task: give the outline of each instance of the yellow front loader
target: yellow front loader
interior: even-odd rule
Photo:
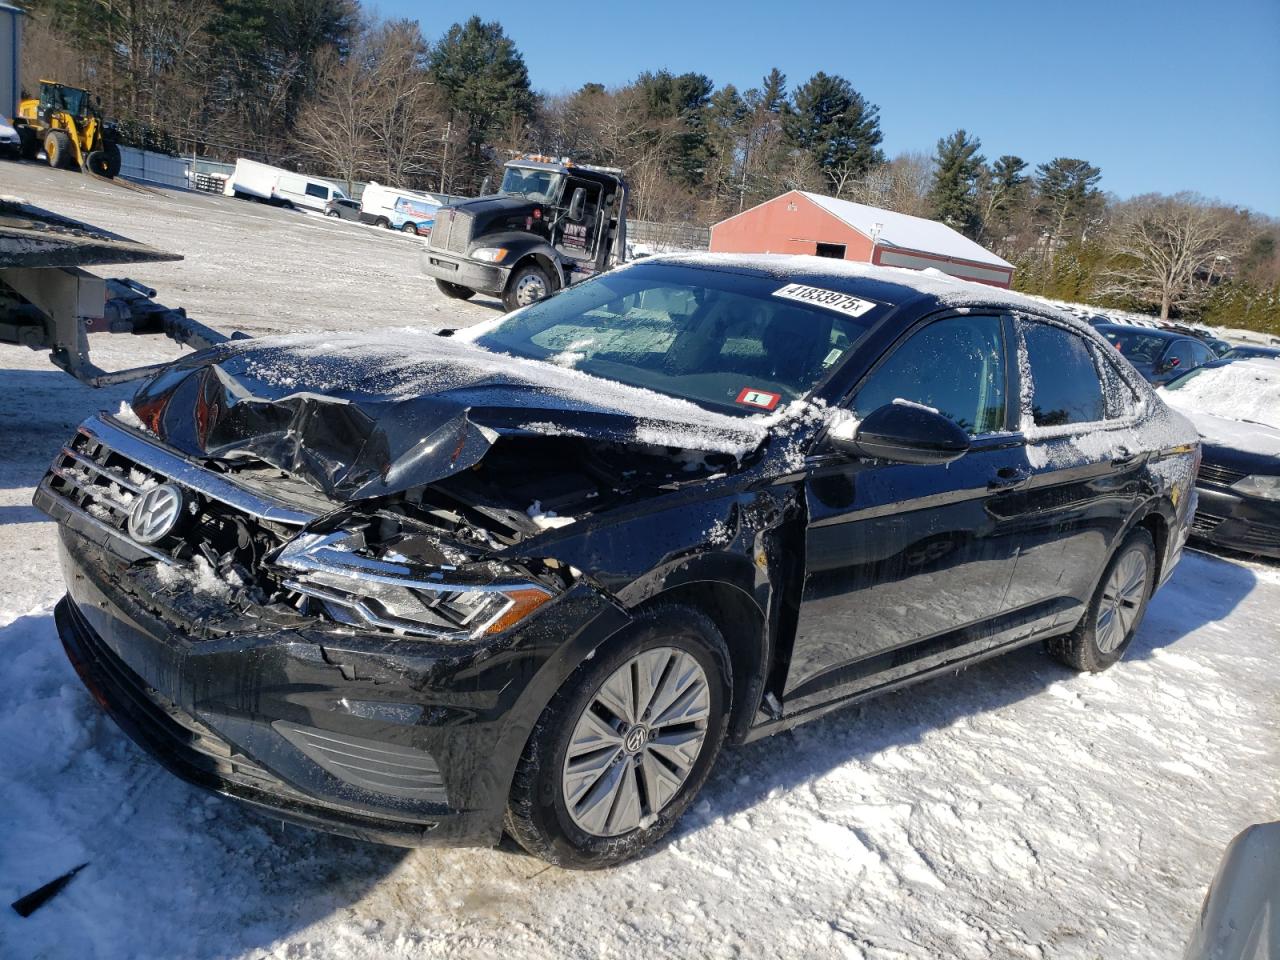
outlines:
[[[121,154],[108,128],[97,111],[90,94],[84,89],[41,80],[40,97],[21,100],[13,123],[21,138],[24,158],[34,159],[42,148],[50,166],[88,171],[111,179],[120,172]]]

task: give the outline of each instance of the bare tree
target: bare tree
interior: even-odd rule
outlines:
[[[848,184],[842,196],[853,201],[915,216],[927,216],[929,204],[927,199],[933,176],[934,162],[929,155],[917,152],[901,153],[891,161],[874,167],[863,177]]]
[[[1109,240],[1114,264],[1103,274],[1100,292],[1160,304],[1160,318],[1167,319],[1174,308],[1186,305],[1202,293],[1205,285],[1200,282],[1219,257],[1229,257],[1237,251],[1239,240],[1234,229],[1236,221],[1232,211],[1212,204],[1196,194],[1181,193],[1173,196],[1150,194],[1134,198],[1118,207]]]
[[[368,121],[376,92],[371,75],[357,56],[342,61],[335,50],[330,49],[322,54],[318,67],[315,95],[300,112],[294,135],[304,154],[314,159],[345,182],[350,192],[354,183],[367,169],[369,164],[369,140]]]

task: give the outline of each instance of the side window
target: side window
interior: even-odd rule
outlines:
[[[330,192],[328,188],[317,184],[308,183],[305,189],[306,195],[327,200]]]
[[[1046,427],[1101,421],[1106,418],[1106,407],[1099,373],[1090,350],[1083,338],[1065,329],[1050,324],[1031,321],[1020,321],[1019,326],[1027,354],[1032,419],[1035,426]]]
[[[1192,364],[1198,367],[1213,360],[1214,356],[1207,346],[1199,343],[1192,343],[1191,347],[1193,354]]]
[[[974,436],[1005,429],[1006,371],[1002,321],[998,316],[965,315],[935,321],[910,336],[882,364],[873,371],[858,392],[853,403],[854,412],[860,418],[897,398],[932,406]]]
[[[1175,341],[1168,348],[1162,359],[1161,366],[1165,369],[1171,369],[1186,370],[1192,368],[1195,364],[1190,341]]]
[[[1094,359],[1101,371],[1106,405],[1106,414],[1108,419],[1117,419],[1129,416],[1136,412],[1140,401],[1138,395],[1132,386],[1121,375],[1113,359],[1104,352],[1107,348],[1098,348],[1094,353]]]

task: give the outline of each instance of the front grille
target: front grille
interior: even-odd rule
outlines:
[[[1191,529],[1193,534],[1206,536],[1210,534],[1223,522],[1224,518],[1205,513],[1201,511],[1197,511],[1193,519]]]
[[[471,214],[453,209],[446,209],[439,212],[433,226],[428,242],[431,249],[463,254],[467,253],[471,237],[471,231],[474,218]]]
[[[1198,480],[1215,485],[1230,486],[1244,478],[1246,473],[1234,471],[1221,466],[1202,461],[1198,475]]]
[[[70,443],[62,449],[50,469],[50,490],[69,504],[124,536],[129,513],[136,498],[152,487],[168,481],[168,477],[116,452],[83,430],[77,433]],[[157,555],[155,551],[136,545],[145,552]]]
[[[1270,548],[1280,548],[1280,528],[1269,525],[1249,522],[1245,526],[1243,531],[1238,538],[1240,542],[1259,547]]]

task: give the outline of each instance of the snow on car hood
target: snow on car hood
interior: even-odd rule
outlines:
[[[1191,419],[1203,439],[1208,443],[1267,456],[1280,456],[1280,362],[1269,359],[1251,359],[1201,367],[1178,381],[1175,389],[1163,388],[1158,392],[1164,401]]]
[[[690,402],[537,361],[493,353],[471,344],[410,329],[372,335],[338,335],[268,338],[231,342],[174,364],[140,388],[131,405],[143,423],[169,445],[195,458],[256,458],[305,480],[339,501],[393,494],[442,478],[475,465],[502,434],[563,435],[743,456],[760,445],[777,417],[720,415]]]

